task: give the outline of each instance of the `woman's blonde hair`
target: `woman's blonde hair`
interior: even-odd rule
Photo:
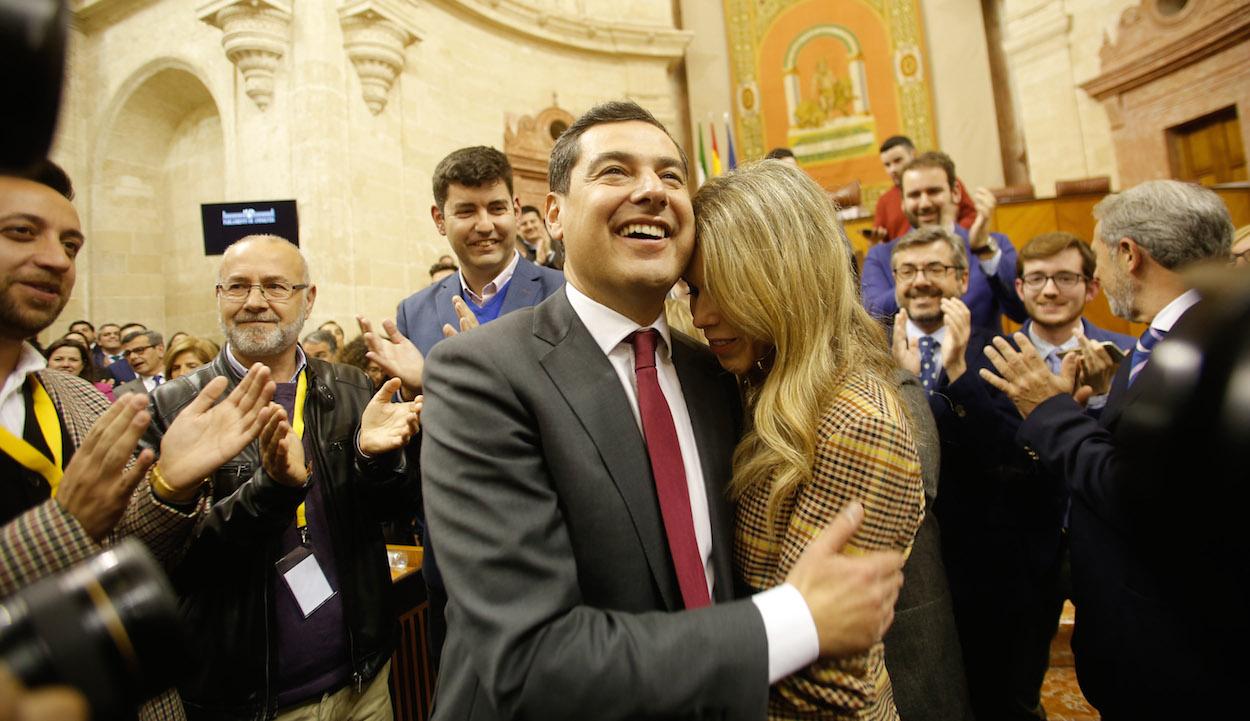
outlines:
[[[169,380],[174,361],[178,356],[187,351],[193,352],[199,359],[205,365],[211,362],[220,351],[219,347],[213,341],[189,335],[168,346],[164,359],[164,379]]]
[[[748,430],[735,450],[731,496],[737,497],[758,484],[769,484],[769,515],[812,477],[819,422],[828,404],[852,373],[869,373],[894,393],[893,364],[882,327],[862,307],[852,263],[850,245],[836,216],[836,204],[802,170],[778,161],[764,160],[711,180],[695,195],[696,237],[702,254],[706,286],[699,293],[711,293],[725,321],[750,338],[770,343],[775,349],[772,366],[761,383],[747,385]]]

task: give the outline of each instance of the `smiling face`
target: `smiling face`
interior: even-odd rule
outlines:
[[[946,226],[953,223],[960,198],[957,189],[952,188],[945,172],[942,168],[928,167],[919,167],[903,172],[901,189],[903,197],[902,201],[904,213],[913,227],[918,228],[929,226]]]
[[[889,175],[894,185],[899,186],[901,181],[902,168],[914,158],[914,149],[903,145],[896,145],[879,155],[884,168]]]
[[[477,291],[501,273],[513,258],[519,206],[502,179],[489,184],[478,187],[471,187],[455,183],[449,185],[447,198],[441,211],[436,205],[431,208],[432,217],[440,233],[446,236],[470,285]]]
[[[580,138],[579,157],[571,171],[568,194],[552,192],[547,199],[547,221],[553,237],[564,241],[567,259],[566,272],[567,280],[589,297],[644,325],[652,322],[662,309],[664,297],[688,263],[693,246],[693,214],[686,182],[686,171],[677,147],[663,130],[641,120],[592,125]]]
[[[1097,294],[1097,284],[1091,279],[1084,279],[1083,259],[1077,248],[1067,248],[1050,257],[1023,261],[1021,277],[1016,279],[1016,287],[1030,317],[1037,326],[1058,330],[1078,322],[1086,304]],[[1058,274],[1067,274],[1081,278],[1073,288],[1062,288],[1054,277]],[[1031,287],[1022,280],[1034,274],[1051,277],[1039,287]]]
[[[522,213],[518,225],[518,232],[522,239],[532,246],[544,239],[546,235],[546,230],[545,225],[539,213],[532,211]]]
[[[217,296],[222,330],[233,351],[252,361],[276,356],[292,348],[298,341],[300,332],[315,300],[316,287],[311,285],[304,289],[293,290],[289,298],[282,300],[268,300],[258,287],[252,287],[244,300],[231,300],[219,291]],[[292,286],[305,283],[306,272],[298,250],[287,241],[259,238],[233,244],[224,257],[220,273],[221,283],[227,285],[238,283],[245,284],[283,283]]]
[[[78,375],[82,372],[84,365],[84,360],[79,349],[71,345],[66,345],[58,348],[49,355],[47,362],[49,368],[57,370],[74,375]]]
[[[892,267],[896,274],[896,301],[901,308],[907,311],[908,318],[926,333],[932,333],[942,326],[944,317],[940,304],[941,298],[960,298],[967,290],[967,272],[957,268],[945,268],[939,271],[937,266],[952,266],[956,263],[951,246],[944,242],[933,242],[906,248],[895,253],[892,259]],[[924,269],[908,280],[898,276],[899,269]]]
[[[754,363],[765,355],[769,347],[768,343],[750,338],[723,318],[719,307],[712,294],[708,292],[703,260],[700,251],[696,248],[686,271],[685,280],[689,287],[691,311],[694,325],[704,332],[710,348],[724,369],[739,376],[744,376],[750,371]]]
[[[84,242],[78,215],[68,200],[50,187],[31,181],[10,177],[0,177],[0,311],[0,334],[14,340],[24,340],[36,335],[54,321],[67,302],[75,282],[75,259]]]
[[[121,332],[120,327],[115,324],[105,324],[100,327],[97,338],[100,347],[111,354],[115,354],[120,352],[121,338]]]

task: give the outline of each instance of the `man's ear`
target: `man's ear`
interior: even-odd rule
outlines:
[[[969,285],[969,279],[970,275],[969,270],[965,269],[959,272],[961,276],[960,281],[960,291],[959,296],[962,297],[967,294]]]
[[[545,200],[544,213],[549,234],[552,238],[563,241],[564,235],[561,219],[563,198],[560,194],[553,191],[548,193]]]
[[[956,181],[951,184],[951,190],[952,204],[957,207],[960,203],[962,199],[962,194],[960,191],[960,184]]]
[[[445,222],[444,216],[437,204],[433,204],[430,210],[432,218],[440,235],[446,235]]]
[[[317,287],[315,284],[311,284],[305,291],[306,301],[305,313],[306,317],[310,315],[314,306],[317,293]]]
[[[1146,259],[1146,254],[1144,249],[1134,240],[1128,236],[1120,239],[1116,246],[1117,254],[1124,259],[1125,270],[1131,273],[1138,271],[1144,263]]]
[[[1014,282],[1017,295],[1019,297],[1023,300],[1023,282],[1021,278],[1017,277]]]
[[[1093,300],[1101,290],[1101,283],[1095,278],[1091,277],[1086,280],[1085,304],[1087,304]]]

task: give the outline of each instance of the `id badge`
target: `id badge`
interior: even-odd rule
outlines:
[[[299,546],[278,561],[275,565],[277,570],[292,593],[305,619],[311,615],[335,594],[310,548]]]

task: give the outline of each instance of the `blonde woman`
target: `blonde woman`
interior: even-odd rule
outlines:
[[[756,591],[779,585],[804,548],[847,503],[858,499],[865,508],[865,520],[848,548],[851,553],[882,549],[908,551],[923,516],[924,500],[920,464],[893,376],[894,366],[883,331],[860,305],[847,244],[826,193],[798,169],[776,161],[764,161],[708,182],[694,198],[697,247],[686,276],[691,288],[694,324],[702,330],[722,366],[743,379],[748,429],[735,450],[731,492],[737,502],[736,563],[743,581]],[[849,658],[818,661],[771,688],[769,706],[770,719],[898,719],[880,642],[867,653]]]
[[[182,338],[170,344],[165,354],[164,363],[165,379],[172,380],[192,372],[199,367],[209,364],[221,350],[213,341],[183,334]]]

